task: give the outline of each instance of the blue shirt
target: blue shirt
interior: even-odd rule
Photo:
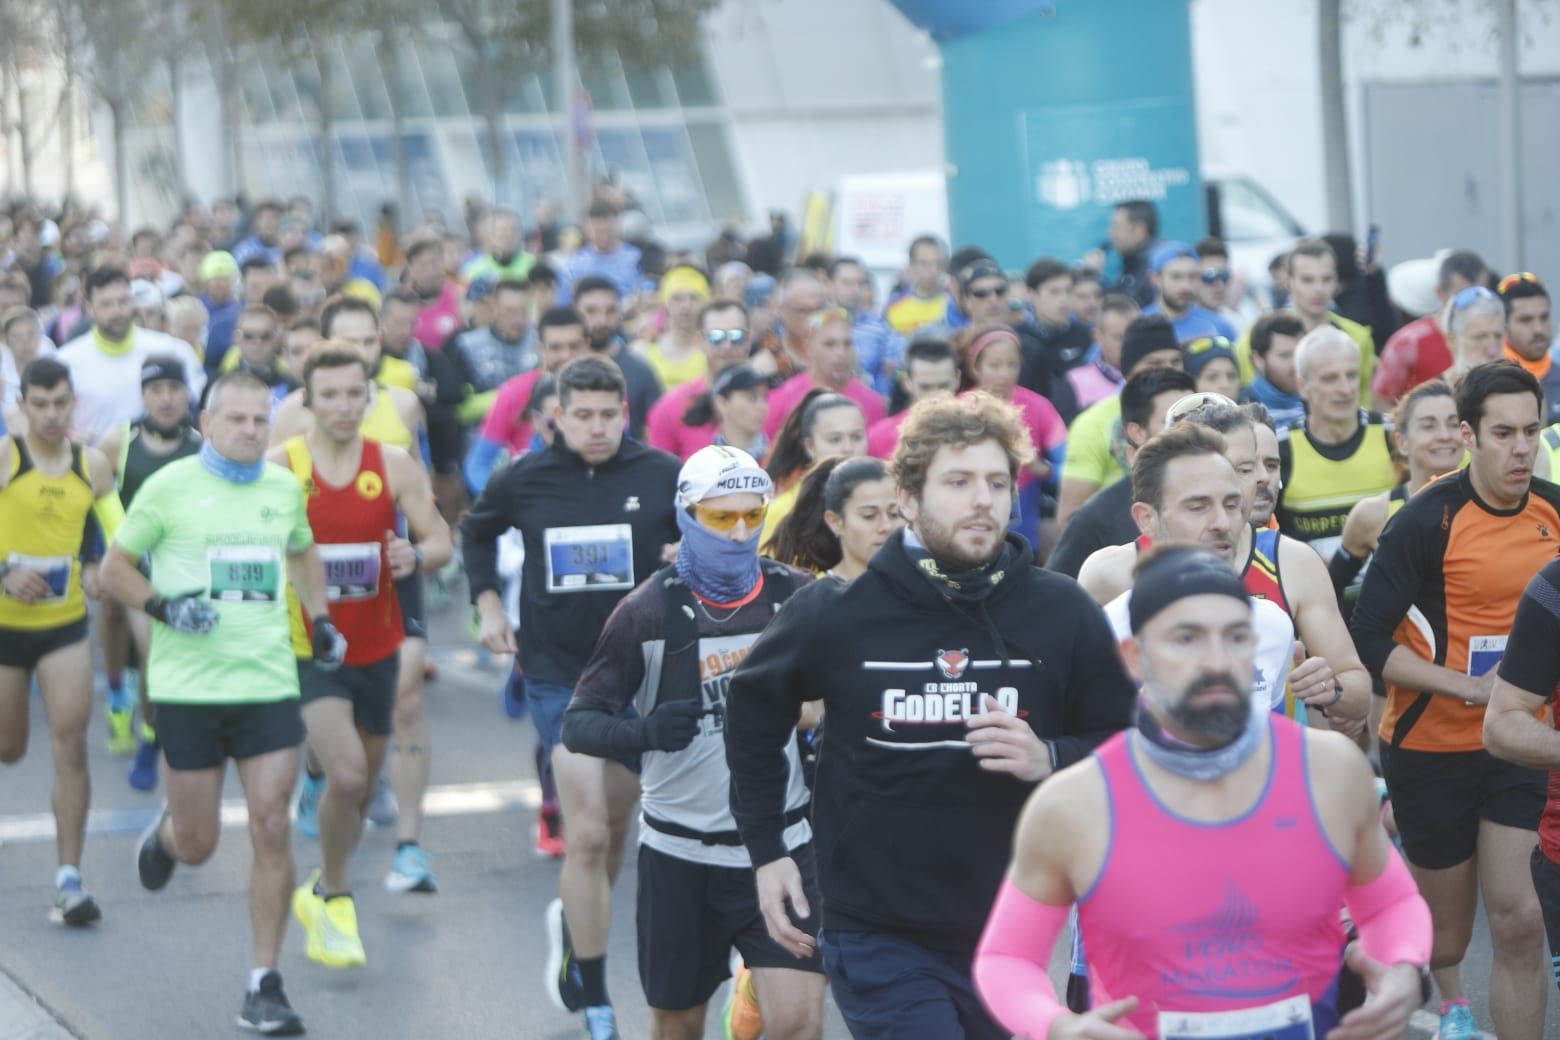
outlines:
[[[231,345],[235,334],[236,321],[242,309],[240,300],[235,298],[223,305],[216,305],[203,298],[202,302],[207,306],[209,316],[204,361],[204,365],[211,379],[215,379],[220,373],[221,362]]]
[[[559,275],[558,291],[560,300],[567,302],[572,299],[572,285],[584,277],[602,276],[614,284],[625,301],[635,294],[640,278],[639,264],[641,257],[640,249],[626,243],[620,243],[617,249],[609,253],[600,253],[590,246],[583,248],[570,257]]]
[[[1238,333],[1226,320],[1216,313],[1198,304],[1192,304],[1181,317],[1171,321],[1178,341],[1183,344],[1202,337],[1213,336],[1220,336],[1228,340],[1233,344],[1238,338]],[[1161,313],[1157,302],[1144,309],[1142,313],[1148,315]]]
[[[866,311],[856,313],[852,334],[860,368],[865,382],[881,395],[887,396],[892,391],[895,374],[902,364],[905,350],[905,341],[876,315]]]

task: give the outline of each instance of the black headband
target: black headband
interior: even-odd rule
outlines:
[[[1228,565],[1210,552],[1192,547],[1169,549],[1142,566],[1135,576],[1129,607],[1130,629],[1135,636],[1155,616],[1177,600],[1190,596],[1208,594],[1227,595],[1249,605],[1251,598],[1239,576],[1233,573]]]

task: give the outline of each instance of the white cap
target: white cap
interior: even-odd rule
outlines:
[[[162,290],[154,283],[145,279],[136,279],[130,283],[129,291],[134,307],[138,309],[149,309],[164,306],[164,296]]]
[[[1389,296],[1392,303],[1407,313],[1417,317],[1437,311],[1442,304],[1436,292],[1441,264],[1453,250],[1443,248],[1430,257],[1402,261],[1389,269],[1386,276]]]
[[[676,505],[681,509],[713,497],[739,493],[756,493],[766,498],[773,492],[773,483],[767,472],[746,452],[733,447],[712,445],[701,449],[688,458],[679,472]]]

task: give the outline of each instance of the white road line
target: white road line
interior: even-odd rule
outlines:
[[[424,798],[424,815],[432,817],[486,814],[522,808],[534,809],[540,805],[540,787],[534,779],[513,781],[442,785],[430,787]],[[127,809],[94,809],[89,812],[88,835],[138,834],[150,821],[159,807],[147,806]],[[0,815],[0,842],[32,842],[51,841],[56,837],[53,813]],[[241,798],[222,802],[221,821],[224,829],[247,825],[247,810]]]

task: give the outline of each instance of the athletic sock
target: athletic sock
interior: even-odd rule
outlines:
[[[1460,1005],[1465,1007],[1469,1007],[1469,1002],[1466,997],[1453,1000],[1446,1000],[1441,1002],[1439,1012],[1439,1016],[1445,1016],[1452,1007]]]
[[[79,868],[73,865],[62,865],[57,869],[55,881],[57,889],[63,888],[69,880],[74,880],[79,883],[81,879]]]
[[[402,840],[397,842],[396,851],[398,852],[407,847],[417,847],[419,843],[415,840]]]
[[[249,978],[248,993],[257,993],[265,976],[271,973],[273,969],[265,968],[253,968]]]
[[[605,955],[593,958],[576,958],[574,962],[579,969],[585,1006],[601,1006],[610,1004],[605,985]]]

